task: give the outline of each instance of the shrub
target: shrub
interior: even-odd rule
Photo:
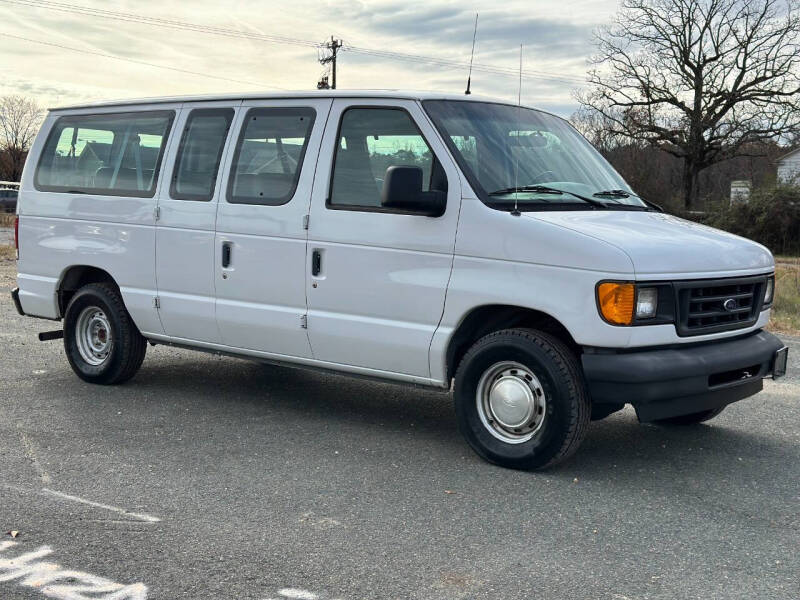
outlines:
[[[731,205],[725,203],[702,215],[692,214],[682,216],[756,241],[766,246],[775,254],[786,255],[800,255],[800,186],[780,186],[779,187],[754,190],[748,202]]]

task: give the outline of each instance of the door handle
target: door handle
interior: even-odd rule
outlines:
[[[227,241],[222,243],[222,255],[221,260],[223,268],[228,268],[231,262],[232,248],[232,243]]]
[[[321,254],[320,250],[314,249],[312,255],[312,264],[311,268],[312,276],[316,277],[320,275],[321,271],[322,261]]]

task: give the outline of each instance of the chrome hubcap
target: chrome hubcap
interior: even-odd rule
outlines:
[[[91,306],[84,309],[80,314],[77,320],[76,327],[77,348],[82,359],[92,366],[99,366],[107,360],[113,346],[113,341],[110,324],[107,317],[103,311],[97,307]]]
[[[546,398],[540,382],[532,371],[519,363],[511,362],[502,362],[494,365],[485,372],[479,381],[476,401],[479,415],[483,424],[492,435],[507,443],[521,443],[529,440],[540,430],[546,415]]]

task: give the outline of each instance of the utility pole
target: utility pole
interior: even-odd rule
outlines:
[[[331,89],[336,89],[337,52],[341,48],[343,44],[341,40],[335,39],[332,35],[329,42],[325,42],[322,47],[330,51],[330,55],[319,59],[320,64],[325,65],[331,63]]]

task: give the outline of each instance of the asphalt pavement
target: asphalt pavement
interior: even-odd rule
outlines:
[[[767,381],[762,394],[734,405],[708,424],[677,429],[640,425],[630,408],[592,425],[580,451],[566,464],[542,473],[516,472],[488,465],[473,454],[456,430],[451,395],[161,347],[150,348],[141,372],[125,386],[103,387],[83,383],[70,372],[60,341],[38,343],[36,333],[59,325],[17,315],[7,293],[13,282],[13,262],[0,265],[0,599],[297,599],[304,600],[423,599],[789,599],[800,597],[800,340],[790,340],[790,376],[778,382]]]

